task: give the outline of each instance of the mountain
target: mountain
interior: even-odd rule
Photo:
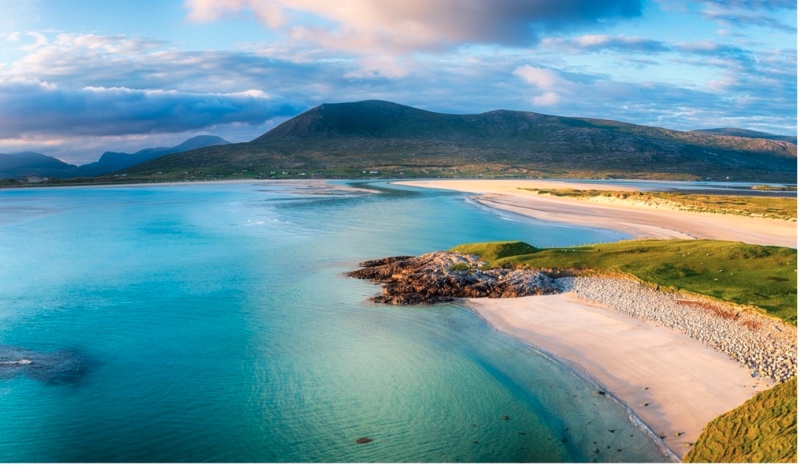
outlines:
[[[20,152],[22,153],[4,154],[0,154],[0,178],[20,178],[28,176],[68,176],[78,167],[63,162],[55,158],[43,154],[32,152]]]
[[[144,149],[132,154],[116,152],[104,152],[98,161],[78,167],[74,176],[95,176],[115,172],[165,155],[212,146],[230,144],[229,142],[216,136],[196,136],[176,146],[167,148],[161,147]]]
[[[709,129],[694,130],[691,132],[696,132],[739,137],[769,139],[790,142],[796,145],[797,143],[797,137],[795,136],[777,135],[769,133],[737,128],[713,128]]]
[[[797,182],[797,146],[787,141],[721,135],[704,132],[685,132],[600,119],[565,117],[518,111],[497,110],[479,114],[459,115],[430,112],[389,102],[371,100],[351,103],[322,104],[285,122],[251,142],[210,147],[164,156],[127,169],[128,175],[149,179],[211,179],[241,177],[271,178],[316,176],[325,177],[399,176],[454,177],[595,177],[685,179],[725,179],[754,181]]]

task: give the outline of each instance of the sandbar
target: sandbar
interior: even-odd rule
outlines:
[[[602,185],[569,181],[541,180],[421,180],[397,182],[397,184],[428,188],[453,190],[476,194],[475,201],[489,207],[505,210],[544,221],[591,227],[600,227],[627,233],[638,239],[711,239],[737,241],[754,244],[792,247],[797,248],[797,223],[785,220],[719,214],[691,212],[642,206],[616,204],[601,204],[579,200],[533,194],[520,188],[559,188],[634,191],[633,187],[611,183]]]
[[[477,298],[464,300],[464,304],[474,310],[497,329],[540,349],[595,383],[631,410],[657,436],[661,436],[668,449],[681,458],[689,451],[708,422],[720,415],[739,406],[758,392],[772,386],[772,380],[752,377],[750,370],[724,355],[677,331],[631,317],[577,297],[573,291],[561,294],[502,299]]]

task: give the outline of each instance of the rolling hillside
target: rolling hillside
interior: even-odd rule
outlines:
[[[33,152],[27,152],[11,154],[0,154],[0,179],[8,178],[15,179],[31,176],[51,177],[60,178],[93,177],[109,174],[165,155],[216,145],[230,144],[218,136],[196,136],[174,147],[161,147],[144,149],[132,154],[113,152],[105,152],[98,161],[80,166],[71,165],[53,157]]]
[[[56,176],[67,177],[72,175],[77,167],[52,157],[43,154],[32,152],[21,152],[23,153],[5,154],[0,154],[0,179],[5,178],[20,178],[30,176]]]
[[[82,165],[76,169],[74,176],[96,176],[114,172],[120,170],[169,154],[182,152],[205,147],[228,144],[229,142],[216,136],[196,136],[185,141],[177,146],[171,147],[161,147],[144,149],[132,154],[115,152],[105,152],[98,161],[90,164]]]
[[[239,177],[268,178],[316,176],[323,177],[397,176],[592,177],[683,179],[725,179],[755,181],[796,182],[796,145],[782,140],[721,135],[710,132],[684,132],[607,120],[562,117],[535,113],[499,110],[473,115],[459,115],[436,113],[383,101],[364,101],[352,103],[322,104],[287,121],[251,142],[210,147],[161,157],[129,169],[127,174],[140,177],[202,179]]]

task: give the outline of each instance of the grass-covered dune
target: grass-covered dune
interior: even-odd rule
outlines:
[[[492,267],[520,267],[574,269],[588,273],[620,273],[633,276],[647,283],[695,293],[753,308],[793,325],[797,324],[797,250],[792,248],[753,245],[736,242],[708,240],[633,240],[575,247],[539,249],[522,242],[479,243],[456,246],[453,250],[478,255]]]
[[[673,192],[641,192],[594,190],[520,188],[527,191],[531,191],[537,194],[588,200],[594,198],[620,199],[629,202],[635,202],[657,206],[662,205],[685,211],[702,212],[792,220],[797,220],[797,197],[789,197],[691,194]],[[789,188],[773,188],[777,190],[788,190]]]
[[[739,407],[719,417],[707,425],[694,447],[684,458],[684,462],[710,463],[721,462],[797,463],[797,376],[788,381],[758,394]]]

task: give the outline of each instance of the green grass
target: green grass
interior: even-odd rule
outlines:
[[[797,376],[786,382],[756,395],[741,406],[719,417],[708,424],[693,448],[684,459],[684,462],[713,463],[731,463],[735,462],[760,463],[797,463]]]
[[[759,191],[792,191],[797,192],[797,186],[784,186],[780,187],[769,185],[755,185],[751,189]]]
[[[519,267],[576,269],[588,273],[624,273],[649,283],[691,292],[750,307],[791,324],[797,325],[797,250],[792,248],[753,245],[735,242],[707,240],[634,240],[576,247],[539,249],[521,242],[478,243],[457,246],[452,250],[478,255],[492,267],[514,268]]]
[[[641,192],[596,190],[554,189],[540,189],[520,188],[540,194],[562,197],[587,198],[596,197],[610,197],[653,204],[670,204],[682,210],[697,212],[706,212],[793,220],[797,219],[797,199],[793,197],[747,196],[689,194],[670,192]]]

